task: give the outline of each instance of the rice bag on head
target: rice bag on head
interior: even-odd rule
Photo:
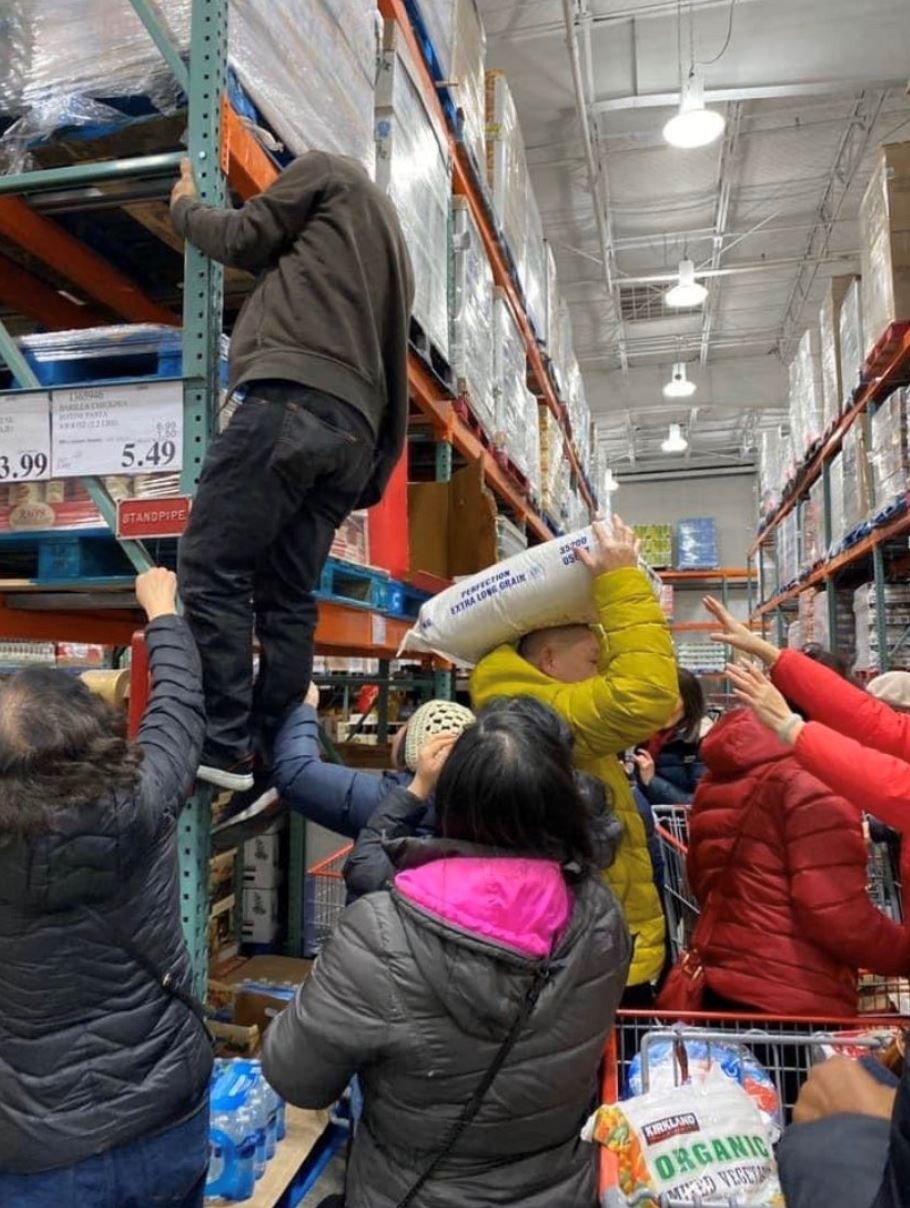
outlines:
[[[560,538],[532,547],[460,581],[422,604],[416,625],[407,633],[400,651],[434,652],[465,666],[472,666],[498,645],[515,642],[534,630],[570,624],[590,624],[596,621],[590,572],[575,557],[576,548],[590,548],[595,541],[591,526]],[[657,578],[651,573],[653,587]]]
[[[731,1042],[707,1042],[690,1038],[687,1030],[686,1038],[656,1039],[648,1042],[648,1068],[647,1085],[649,1091],[673,1089],[677,1084],[697,1085],[712,1079],[717,1072],[746,1091],[758,1110],[773,1141],[779,1140],[783,1121],[782,1105],[778,1091],[771,1077],[747,1046]],[[639,1052],[630,1063],[628,1075],[628,1093],[633,1096],[643,1094],[642,1058]],[[685,1070],[680,1070],[679,1048],[684,1052]]]
[[[737,1203],[744,1208],[786,1208],[778,1179],[771,1139],[756,1107],[746,1092],[715,1068],[707,1079],[698,1084],[651,1091],[614,1106],[602,1106],[590,1119],[581,1134],[585,1140],[599,1142],[617,1155],[619,1168],[619,1190],[625,1202],[648,1208],[657,1208],[662,1195],[676,1202],[704,1205]],[[638,1199],[652,1192],[653,1199]]]

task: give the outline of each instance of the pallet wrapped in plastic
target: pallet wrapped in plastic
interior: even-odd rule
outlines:
[[[485,159],[485,75],[486,37],[477,0],[417,0],[417,5],[435,52],[444,78],[448,83],[462,120],[462,139],[481,174]]]
[[[564,448],[564,436],[557,419],[546,403],[540,403],[538,407],[538,426],[541,476],[540,499],[542,509],[554,521],[561,522],[562,516],[563,499],[561,489],[562,484],[561,479],[563,468],[568,466]]]
[[[791,439],[781,426],[760,430],[758,444],[758,464],[760,513],[762,517],[768,516],[780,504],[787,481],[786,473],[790,460]]]
[[[845,434],[842,443],[841,457],[843,465],[844,503],[844,531],[847,536],[868,519],[870,511],[869,478],[864,429],[863,423],[859,421],[853,424]]]
[[[546,288],[545,293],[546,315],[545,325],[546,331],[546,348],[551,360],[555,362],[559,359],[560,341],[559,315],[560,309],[560,300],[557,264],[551,241],[545,239],[544,246],[546,273]]]
[[[536,197],[528,176],[527,181],[527,238],[524,274],[521,280],[525,301],[526,311],[539,344],[546,347],[548,339],[546,293],[547,287],[547,260],[542,221]]]
[[[856,637],[852,594],[829,585],[815,592],[813,603],[815,641],[826,649],[835,650],[852,663],[855,649]],[[832,611],[834,628],[832,630]]]
[[[799,519],[797,511],[793,508],[783,519],[777,529],[777,561],[780,587],[784,588],[793,583],[800,577],[800,560]]]
[[[505,292],[498,287],[494,292],[493,315],[494,347],[493,367],[496,404],[496,421],[495,440],[522,474],[528,475],[526,425],[528,421],[528,398],[525,342],[515,321]]]
[[[491,192],[494,214],[505,238],[519,281],[523,281],[526,270],[528,227],[527,201],[529,192],[529,178],[524,143],[513,98],[505,75],[499,71],[488,71],[486,75],[486,159],[487,181]]]
[[[830,502],[829,525],[830,534],[829,557],[839,550],[847,533],[845,518],[845,504],[844,461],[842,453],[838,453],[831,459],[829,471],[829,480]]]
[[[893,392],[872,414],[869,423],[872,508],[878,512],[906,494],[910,480],[910,388],[902,388]]]
[[[887,583],[883,589],[884,617],[880,635],[878,594],[874,583],[867,583],[856,589],[853,597],[856,649],[855,670],[865,672],[878,672],[883,666],[881,643],[882,636],[886,645],[891,670],[910,670],[910,643],[904,640],[910,623],[910,585]]]
[[[524,446],[524,457],[529,488],[536,500],[540,498],[542,484],[541,453],[538,430],[538,397],[525,386],[525,402],[522,434]]]
[[[789,368],[790,391],[789,395],[790,425],[796,457],[800,462],[820,438],[823,432],[824,412],[822,384],[820,336],[817,327],[807,328],[800,341],[796,355]]]
[[[672,567],[673,555],[673,526],[669,524],[645,524],[634,526],[635,537],[640,541],[640,553],[642,558],[657,570]]]
[[[449,358],[448,255],[451,191],[451,171],[447,134],[425,103],[417,68],[400,27],[394,22],[386,22],[376,88],[376,180],[396,206],[414,267],[415,291],[413,315],[427,339],[447,362]]]
[[[182,101],[172,74],[128,0],[9,0],[3,5],[0,44],[0,113],[17,118],[4,134],[8,170],[21,170],[29,143],[65,127],[96,126],[123,121],[123,113],[104,100],[144,96],[161,112],[174,112]],[[377,15],[372,0],[310,0],[302,5],[294,0],[230,0],[229,60],[243,87],[272,129],[294,154],[317,148],[358,158],[372,174],[374,162],[373,121]],[[174,45],[183,53],[189,48],[191,0],[158,0],[156,5]]]
[[[465,394],[475,416],[489,436],[494,436],[496,418],[493,361],[494,337],[492,318],[494,281],[491,268],[481,236],[472,216],[466,199],[457,196],[453,201],[453,256],[454,274],[451,361],[458,391]]]
[[[713,517],[698,517],[680,520],[677,525],[677,570],[700,570],[717,568],[720,564],[718,546],[716,522]]]
[[[854,393],[860,385],[864,361],[863,298],[862,280],[855,277],[847,290],[841,305],[839,325],[840,351],[840,369],[842,396],[842,410],[848,409],[853,400]]]
[[[910,141],[883,146],[880,150],[876,166],[862,201],[860,212],[860,242],[863,298],[864,356],[868,356],[889,325],[895,321],[910,320]]]
[[[806,499],[799,504],[799,522],[802,533],[801,570],[804,574],[811,570],[816,564],[824,559],[826,552],[826,546],[824,530],[824,485],[820,477],[812,486]]]
[[[855,278],[849,274],[831,278],[819,314],[819,322],[823,402],[823,428],[826,433],[833,425],[841,411],[843,400],[841,373],[840,321],[842,305],[847,292]]]

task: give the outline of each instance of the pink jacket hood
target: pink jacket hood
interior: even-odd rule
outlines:
[[[441,859],[399,873],[395,879],[395,887],[402,896],[443,923],[526,957],[540,959],[549,954],[572,914],[572,898],[559,865],[553,861],[516,857],[459,856]]]

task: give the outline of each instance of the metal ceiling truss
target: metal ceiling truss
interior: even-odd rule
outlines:
[[[826,259],[838,217],[872,140],[874,128],[887,96],[887,90],[864,91],[856,98],[827,178],[804,251],[803,257],[789,296],[778,338],[778,353],[786,361],[801,331],[802,318],[821,265]]]
[[[717,194],[711,260],[702,267],[715,274],[720,270],[731,200],[739,167],[739,138],[742,119],[743,107],[742,103],[734,103],[727,109],[727,122],[719,156],[717,178]],[[722,286],[720,282],[710,291],[704,306],[699,357],[701,366],[707,365],[712,330],[719,305]]]

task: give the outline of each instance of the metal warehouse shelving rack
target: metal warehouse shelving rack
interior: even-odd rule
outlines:
[[[830,465],[848,431],[857,423],[862,423],[894,390],[910,382],[910,326],[900,333],[884,360],[865,374],[865,380],[823,441],[800,468],[776,509],[764,521],[748,552],[750,566],[755,568],[754,579],[758,586],[758,599],[749,603],[752,620],[763,625],[775,622],[777,642],[785,645],[786,609],[796,607],[800,593],[816,588],[836,588],[846,578],[852,585],[871,579],[875,586],[880,671],[887,671],[897,648],[906,644],[910,633],[903,634],[895,647],[888,648],[885,593],[890,564],[905,578],[910,567],[899,564],[900,555],[906,553],[910,536],[910,493],[901,501],[901,505],[846,548],[837,551],[812,567],[805,568],[797,583],[768,582],[766,554],[774,544],[780,524],[797,507],[820,477],[823,483],[823,519],[825,540],[830,543],[831,515]],[[837,649],[836,601],[833,589],[828,594],[828,619],[831,649]],[[875,501],[878,506],[892,501]]]
[[[27,312],[52,329],[104,323],[93,303],[129,322],[180,324],[181,318],[153,299],[102,256],[31,206],[27,199],[47,190],[176,176],[183,151],[170,151],[31,171],[0,178],[0,235],[73,284],[91,301],[78,307],[15,263],[0,256],[0,301]],[[148,0],[129,0],[188,98],[187,151],[203,201],[226,205],[227,185],[244,198],[266,187],[278,172],[272,160],[234,110],[226,93],[228,0],[193,0],[188,64],[170,42]],[[102,585],[74,580],[62,588],[19,579],[0,581],[0,634],[27,640],[66,640],[127,647],[140,619],[126,582]],[[207,446],[214,433],[219,395],[219,342],[224,291],[224,270],[189,245],[185,246],[182,326],[184,423],[181,493],[193,495]],[[445,481],[452,475],[453,452],[482,461],[485,483],[535,540],[553,536],[520,482],[511,476],[456,411],[454,399],[418,356],[412,354],[408,371],[417,424],[430,427],[436,446],[436,478]],[[590,510],[597,506],[571,443],[566,416],[529,323],[484,196],[463,148],[450,132],[454,193],[467,198],[489,255],[495,281],[504,289],[525,339],[532,386],[557,417],[566,436],[567,455]],[[200,792],[182,815],[180,837],[183,922],[200,989],[206,977],[210,797]],[[316,639],[321,653],[378,658],[384,676],[408,626],[406,621],[365,609],[322,601]],[[442,117],[438,96],[402,0],[378,0],[382,17],[398,22],[417,62],[427,105]],[[0,321],[0,352],[20,390],[43,388],[12,337]],[[112,534],[116,532],[116,506],[99,478],[81,480]],[[302,821],[293,818],[291,888],[303,881]],[[138,540],[119,541],[137,572],[153,564],[148,548]],[[451,691],[451,674],[436,671],[436,691]],[[291,948],[299,943],[300,919],[291,917]]]

